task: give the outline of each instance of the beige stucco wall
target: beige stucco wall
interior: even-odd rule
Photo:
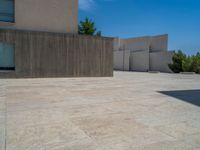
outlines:
[[[11,24],[9,24],[1,23],[0,27],[2,28],[17,29],[27,30],[40,31],[57,32],[68,33],[77,33],[78,29],[78,0],[15,0],[15,23]]]

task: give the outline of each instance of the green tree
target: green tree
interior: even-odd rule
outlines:
[[[173,60],[173,64],[170,64],[168,65],[171,70],[175,73],[178,73],[183,72],[183,62],[186,58],[186,55],[183,53],[182,52],[180,49],[177,53],[175,53],[172,59]]]
[[[188,56],[181,51],[178,51],[178,52],[174,54],[173,59],[173,64],[169,64],[169,68],[174,72],[176,73],[185,72],[191,72],[200,73],[200,53],[195,54],[197,55]]]
[[[80,21],[78,28],[78,33],[81,34],[88,35],[92,35],[101,36],[101,31],[96,32],[97,30],[95,26],[95,21],[94,23],[91,19],[87,18],[83,21]]]

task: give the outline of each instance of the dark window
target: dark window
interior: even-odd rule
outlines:
[[[4,43],[0,42],[0,70],[14,70],[15,68],[15,57],[14,44]]]
[[[0,21],[5,22],[13,22],[15,21],[14,16],[14,0],[0,0]]]

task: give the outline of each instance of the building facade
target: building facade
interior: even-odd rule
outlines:
[[[129,71],[138,71],[145,72],[150,71],[171,72],[173,72],[169,69],[168,64],[172,63],[172,59],[174,52],[172,51],[168,51],[168,35],[160,35],[158,36],[152,36],[140,37],[136,38],[122,39],[116,38],[114,41],[114,69],[116,70]]]
[[[78,31],[78,0],[0,0],[0,28],[13,29],[25,30],[38,31],[56,32],[63,33],[77,33]]]
[[[84,36],[78,35],[78,0],[0,0],[0,77],[4,78],[12,77],[10,78],[55,77],[96,77],[113,76],[113,38],[108,38],[92,36]]]

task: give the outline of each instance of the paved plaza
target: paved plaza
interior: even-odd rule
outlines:
[[[115,72],[113,78],[70,78],[36,79],[0,79],[0,150],[200,150],[200,75],[159,74],[149,73],[123,72]]]

